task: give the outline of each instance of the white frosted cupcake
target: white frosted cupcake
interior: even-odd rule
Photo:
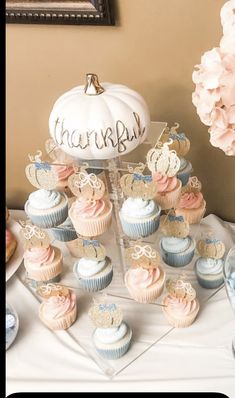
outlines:
[[[28,216],[35,225],[42,228],[51,228],[59,225],[63,223],[66,219],[68,215],[68,203],[67,196],[63,193],[52,190],[38,189],[40,190],[35,191],[30,194],[28,199],[25,205],[25,211]]]
[[[80,285],[89,291],[99,291],[105,288],[111,283],[113,275],[113,268],[110,259],[106,256],[103,260],[99,261],[95,259],[82,258],[75,262],[73,269],[73,271]]]
[[[135,198],[129,197],[124,201],[119,213],[121,223],[124,233],[131,238],[135,239],[141,237],[146,237],[156,232],[159,226],[161,207],[152,199],[146,200],[139,197]]]
[[[169,236],[171,237],[163,237],[160,242],[160,246],[162,257],[165,263],[171,266],[177,267],[181,267],[189,264],[192,260],[194,255],[196,244],[195,240],[192,237],[188,236],[184,238],[180,238]]]
[[[203,287],[209,289],[213,289],[217,288],[223,284],[224,282],[223,271],[223,267],[224,263],[222,259],[218,259],[208,258],[199,257],[196,262],[195,265],[195,271],[197,278],[199,284]]]

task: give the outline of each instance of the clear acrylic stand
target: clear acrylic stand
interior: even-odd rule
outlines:
[[[104,161],[87,161],[88,167],[99,172],[104,170],[108,193],[114,209],[112,226],[109,231],[98,238],[105,247],[108,255],[112,260],[114,272],[113,279],[110,285],[101,292],[95,293],[84,292],[78,283],[72,271],[76,258],[72,256],[66,244],[52,239],[52,244],[63,250],[64,268],[60,283],[76,291],[78,304],[78,317],[76,322],[65,332],[83,348],[86,353],[91,357],[108,378],[112,378],[126,368],[171,332],[174,328],[169,325],[164,316],[161,303],[165,290],[160,298],[150,304],[141,304],[134,301],[130,296],[124,284],[124,275],[128,268],[125,259],[125,248],[130,245],[130,239],[123,233],[119,218],[119,211],[124,198],[120,188],[119,180],[122,173],[128,171],[128,166],[137,167],[136,159],[145,164],[145,156],[148,150],[155,145],[167,125],[167,123],[151,122],[151,129],[147,140],[135,150],[126,156]],[[132,329],[133,337],[130,349],[124,356],[117,360],[105,360],[98,355],[93,347],[91,338],[94,326],[88,316],[88,310],[94,297],[104,293],[110,296],[110,300],[121,306],[123,310],[124,318]],[[194,265],[197,255],[196,253],[193,261],[188,265],[180,269],[164,265],[167,278],[177,277],[182,270],[187,279],[191,282],[197,293],[202,308],[223,286],[217,289],[210,290],[204,289],[198,284],[194,270]],[[21,281],[31,292],[40,303],[40,298],[27,281],[24,267],[20,267],[17,274]],[[152,236],[143,239],[158,250],[161,233],[158,229]],[[201,225],[192,225],[190,233],[192,237],[199,239]],[[200,313],[196,322],[200,322]],[[138,314],[138,324],[136,320],[136,314]],[[156,333],[151,332],[156,328]]]

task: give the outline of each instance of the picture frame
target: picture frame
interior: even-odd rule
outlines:
[[[6,0],[6,23],[25,24],[51,24],[74,25],[115,25],[113,7],[114,9],[113,0]]]

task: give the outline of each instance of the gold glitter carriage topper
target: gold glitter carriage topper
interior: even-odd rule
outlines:
[[[141,162],[137,167],[133,168],[128,166],[129,173],[123,175],[120,179],[120,185],[123,192],[126,196],[134,198],[138,197],[142,198],[146,200],[154,198],[156,193],[156,184],[152,180],[152,175],[143,175],[143,172],[146,166]]]
[[[36,155],[33,156],[29,154],[28,156],[31,162],[31,163],[26,166],[25,171],[26,176],[30,183],[35,187],[39,189],[51,190],[55,189],[55,188],[57,184],[58,178],[55,172],[51,166],[48,162],[43,162],[41,158],[42,156],[42,151],[38,150],[36,154]]]
[[[104,260],[106,256],[106,252],[105,248],[98,240],[79,237],[78,238],[76,244],[77,253],[78,257],[82,257],[87,258],[93,260],[100,261]]]
[[[46,231],[32,224],[33,223],[29,220],[25,221],[19,221],[19,223],[22,227],[20,233],[23,239],[24,250],[27,250],[33,248],[43,248],[43,247],[47,248],[50,244],[50,240],[49,236]]]
[[[189,224],[186,220],[185,221],[183,216],[177,216],[175,215],[173,210],[166,215],[163,215],[161,218],[160,225],[160,229],[165,236],[168,236],[180,238],[184,238],[188,236],[190,228],[189,229]]]
[[[191,283],[185,281],[186,277],[187,276],[183,275],[175,279],[168,279],[166,282],[166,288],[171,297],[177,298],[178,299],[182,299],[187,301],[191,301],[195,299],[196,297],[196,292],[194,288],[192,287]]]
[[[93,173],[88,174],[86,170],[89,166],[86,162],[80,167],[74,167],[75,173],[70,176],[68,180],[68,185],[73,194],[78,198],[83,198],[89,201],[101,199],[105,193],[105,186],[104,182],[100,179]]]
[[[133,267],[139,267],[147,269],[153,269],[158,267],[160,263],[161,258],[158,252],[150,246],[150,245],[139,242],[137,242],[132,246],[126,249],[125,252],[127,262]]]
[[[184,186],[182,187],[181,191],[181,195],[183,195],[185,193],[192,193],[190,192],[196,193],[200,192],[202,188],[202,184],[201,183],[196,176],[192,176],[194,177],[190,177],[188,183]]]
[[[157,142],[156,147],[149,150],[146,156],[147,164],[148,167],[151,172],[154,173],[158,172],[169,177],[172,177],[176,175],[180,168],[180,160],[175,150],[170,150],[169,145],[173,142],[171,138],[168,142],[163,143],[159,141]]]
[[[94,303],[91,307],[88,313],[89,316],[91,320],[92,320],[96,327],[101,328],[107,328],[118,327],[122,322],[123,316],[121,308],[114,303],[108,303],[107,296],[103,295],[98,301],[94,299]]]
[[[36,290],[36,292],[41,298],[46,299],[47,299],[53,296],[60,297],[65,297],[69,295],[70,294],[70,290],[66,287],[62,285],[58,284],[48,283],[49,284],[44,284],[39,286]]]

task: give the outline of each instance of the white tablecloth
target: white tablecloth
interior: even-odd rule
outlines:
[[[156,344],[152,345],[147,351],[113,378],[109,379],[97,365],[65,331],[54,333],[48,330],[40,321],[37,315],[38,309],[38,303],[15,274],[7,283],[7,301],[15,307],[20,319],[20,329],[16,340],[6,353],[7,394],[24,391],[72,391],[76,392],[87,391],[97,392],[124,391],[130,392],[139,391],[153,392],[164,391],[215,391],[227,394],[231,398],[235,398],[235,361],[231,348],[231,342],[235,332],[235,317],[226,295],[224,287],[211,297],[200,313],[200,315],[193,325],[186,329],[173,329]],[[202,221],[216,230],[216,235],[226,243],[227,249],[235,243],[235,224],[224,222],[214,215],[210,215]],[[153,319],[149,333],[153,335],[153,342],[159,326]],[[12,217],[23,219],[24,213],[20,211],[11,211]],[[137,328],[139,319],[136,315],[135,321]]]

